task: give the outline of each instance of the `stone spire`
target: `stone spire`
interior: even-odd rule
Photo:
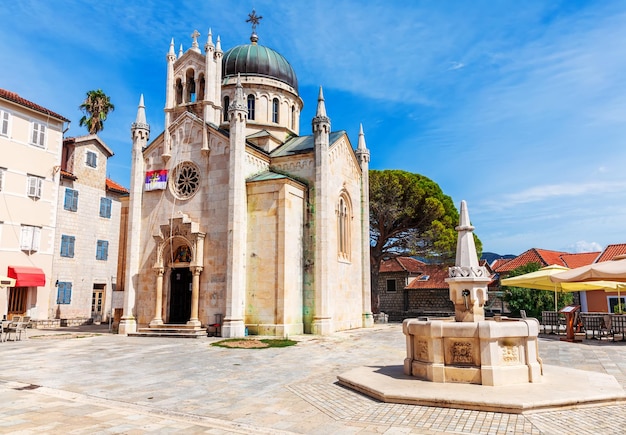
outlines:
[[[228,301],[222,328],[222,337],[241,337],[245,336],[244,312],[246,293],[246,247],[247,233],[246,210],[247,210],[245,158],[246,152],[245,132],[247,117],[247,107],[240,78],[238,75],[234,98],[229,108],[229,142],[230,146],[229,155],[228,180],[228,248],[226,262],[226,300]]]
[[[141,94],[137,113],[135,122],[132,124],[131,129],[134,139],[137,134],[141,134],[142,135],[141,139],[147,141],[149,137],[149,133],[150,129],[148,124],[147,124],[145,112],[144,99],[143,94]]]
[[[207,42],[205,45],[205,51],[209,51],[209,47],[214,47],[214,45],[212,39],[212,32],[211,28],[209,28],[208,33]]]
[[[459,225],[455,229],[458,233],[455,265],[463,267],[473,267],[477,268],[479,266],[473,233],[474,228],[470,223],[466,201],[462,200],[460,208],[460,216]]]
[[[315,312],[311,327],[312,333],[322,335],[332,333],[334,329],[332,314],[329,309],[331,297],[330,264],[332,252],[329,230],[333,225],[332,218],[336,197],[331,197],[330,188],[330,161],[329,152],[330,130],[330,120],[326,113],[323,92],[320,86],[316,116],[312,120],[315,156],[315,180],[314,196],[315,212],[314,220],[315,242],[314,280],[315,290]]]
[[[184,54],[183,50],[183,46],[181,42],[178,55],[178,58],[182,57],[183,53]]]
[[[327,114],[326,113],[324,96],[322,87],[320,85],[318,96],[318,101],[316,114],[316,118],[327,118]]]
[[[450,300],[455,304],[455,318],[457,322],[472,322],[484,320],[484,305],[488,298],[487,286],[491,279],[487,270],[484,266],[479,266],[473,235],[474,227],[470,223],[466,202],[462,200],[460,210],[459,225],[455,228],[458,234],[455,266],[449,268],[447,282],[450,289]]]
[[[171,41],[169,50],[167,56],[167,60],[170,61],[175,61],[176,59],[176,55],[174,47],[174,38],[172,38]]]
[[[131,172],[129,203],[126,253],[127,257],[125,287],[124,291],[123,314],[119,327],[119,333],[125,335],[136,332],[137,326],[135,314],[137,286],[138,282],[134,278],[138,276],[140,266],[141,244],[140,238],[141,230],[141,216],[143,188],[145,174],[144,169],[143,150],[148,144],[150,128],[146,121],[143,93],[140,98],[136,119],[131,128],[133,144],[132,149]]]
[[[367,149],[362,124],[360,126],[357,149],[355,153],[359,164],[361,168],[360,205],[361,212],[360,216],[361,222],[362,259],[361,257],[362,267],[363,323],[362,327],[369,327],[373,326],[373,316],[371,310],[371,291],[370,260],[370,244],[369,195],[369,171],[370,151]]]

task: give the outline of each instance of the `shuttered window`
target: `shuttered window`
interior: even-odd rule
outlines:
[[[109,218],[111,218],[111,211],[112,203],[111,199],[104,197],[102,197],[100,203],[100,211],[99,213],[100,217]]]
[[[65,257],[74,258],[75,236],[62,235],[61,242],[60,256]]]
[[[109,241],[99,240],[97,242],[97,246],[96,259],[99,260],[107,260],[108,258],[108,249]]]
[[[24,225],[21,229],[20,249],[26,251],[38,251],[39,249],[41,233],[41,228],[37,227]]]
[[[4,136],[8,136],[9,134],[9,128],[10,116],[9,112],[4,111],[0,109],[0,135]]]
[[[36,146],[43,147],[45,146],[46,126],[38,122],[32,122],[32,139],[31,143]]]
[[[72,282],[58,282],[58,291],[56,304],[71,304]]]
[[[28,179],[27,191],[27,195],[32,198],[37,199],[41,198],[42,194],[43,180],[41,177],[29,175],[27,181]]]
[[[70,211],[77,211],[78,200],[78,196],[79,192],[76,190],[68,188],[66,188],[65,192],[64,205],[64,209]]]

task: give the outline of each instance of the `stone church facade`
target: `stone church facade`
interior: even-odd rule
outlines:
[[[144,326],[156,329],[171,324],[198,330],[215,322],[221,323],[222,337],[240,337],[249,334],[285,336],[304,333],[321,334],[371,325],[369,262],[369,209],[368,176],[369,154],[361,127],[357,149],[353,148],[345,131],[332,131],[321,87],[311,134],[299,135],[300,115],[304,103],[299,95],[296,73],[284,57],[272,49],[260,45],[254,29],[249,43],[222,52],[219,36],[214,43],[210,31],[202,51],[197,41],[198,32],[194,32],[190,49],[176,53],[173,39],[167,57],[165,129],[151,141],[142,96],[136,120],[132,127],[133,151],[124,291],[124,311],[120,324],[120,333],[131,333]]]

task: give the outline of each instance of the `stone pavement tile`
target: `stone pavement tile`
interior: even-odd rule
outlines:
[[[6,367],[0,374],[0,402],[17,404],[0,410],[0,432],[19,423],[33,433],[40,427],[53,434],[55,421],[71,420],[73,433],[111,433],[122,428],[129,433],[245,433],[364,434],[371,433],[410,434],[549,434],[573,424],[584,429],[578,433],[599,433],[593,428],[602,428],[602,433],[620,433],[615,415],[626,415],[626,405],[616,405],[612,410],[595,407],[552,413],[515,415],[382,403],[337,385],[335,376],[355,367],[397,365],[404,360],[405,344],[400,325],[388,324],[365,330],[344,331],[327,337],[297,336],[298,345],[290,348],[257,350],[227,349],[210,346],[215,339],[184,340],[131,338],[107,334],[74,339],[46,338],[0,345],[4,358],[25,360],[23,365]],[[545,363],[613,374],[623,386],[626,378],[626,346],[601,343],[570,343],[540,339],[540,354]],[[42,386],[34,390],[14,390],[31,384]],[[65,412],[81,417],[68,417]]]

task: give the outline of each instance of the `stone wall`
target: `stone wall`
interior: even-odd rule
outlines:
[[[442,317],[446,317],[454,314],[454,306],[452,302],[449,298],[449,289],[417,289],[405,290],[404,288],[408,275],[404,272],[393,272],[379,275],[378,285],[380,304],[380,311],[389,314],[389,321],[400,321],[404,319],[421,316]],[[396,281],[396,292],[387,292],[387,280],[392,279]]]

